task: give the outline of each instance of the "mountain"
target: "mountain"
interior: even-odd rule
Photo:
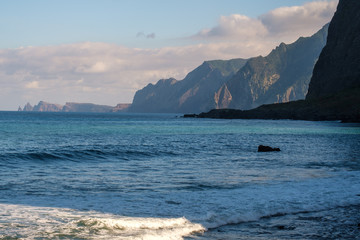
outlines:
[[[49,103],[42,101],[41,100],[38,104],[33,107],[32,111],[43,112],[58,112],[62,110],[63,106],[59,104],[55,104]]]
[[[23,111],[32,111],[33,110],[33,106],[29,103],[28,103],[24,106]]]
[[[215,107],[215,103],[213,102],[214,94],[222,85],[242,67],[244,66],[247,60],[245,59],[233,59],[231,60],[222,60],[206,61],[201,65],[187,75],[183,80],[179,81],[173,78],[159,80],[155,85],[149,84],[144,88],[136,92],[131,106],[128,111],[133,112],[198,112],[207,111]]]
[[[323,49],[315,66],[313,72],[309,87],[309,91],[305,100],[296,101],[287,103],[264,105],[254,109],[246,111],[230,109],[222,110],[213,110],[207,113],[202,113],[196,117],[216,118],[273,119],[323,120],[341,120],[347,122],[360,122],[360,1],[356,0],[340,0],[335,14],[330,23],[328,31],[327,44]]]
[[[265,57],[261,56],[249,59],[245,66],[241,69],[228,81],[222,87],[217,94],[225,97],[225,99],[219,99],[222,103],[217,106],[217,108],[226,108],[249,109],[254,108],[263,104],[286,102],[294,100],[304,99],[308,90],[308,86],[312,75],[312,71],[323,47],[325,46],[328,26],[328,24],[311,37],[302,37],[292,44],[286,44],[282,43],[272,51]]]
[[[212,109],[229,108],[250,109],[266,103],[273,103],[286,102],[305,98],[315,62],[326,42],[327,31],[328,25],[325,25],[322,29],[312,36],[306,38],[302,37],[292,44],[281,44],[266,57],[259,56],[248,60],[242,59],[207,61],[187,75],[183,80],[179,81],[173,78],[159,80],[155,85],[151,84],[136,92],[132,105],[128,110],[132,112],[178,112],[182,113],[191,112],[199,113]]]
[[[329,28],[329,36],[326,45],[321,53],[320,59],[315,66],[312,79],[309,88],[309,92],[305,99],[314,99],[331,95],[336,93],[341,90],[345,90],[351,88],[360,88],[360,1],[356,0],[348,0],[346,1],[340,1],[336,12]]]
[[[127,110],[127,108],[132,104],[119,104],[115,107],[103,105],[99,105],[90,103],[79,103],[69,102],[64,105],[49,103],[42,101],[40,101],[37,105],[33,106],[29,103],[26,104],[23,109],[19,106],[18,111],[25,111],[48,112],[123,112]]]

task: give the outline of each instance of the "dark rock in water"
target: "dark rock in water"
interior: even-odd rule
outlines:
[[[280,151],[280,149],[278,148],[273,148],[269,146],[267,146],[259,145],[258,148],[258,152],[265,152],[276,151]]]
[[[276,226],[275,227],[279,230],[294,230],[297,228],[293,226],[278,225]]]
[[[280,230],[284,230],[285,228],[285,226],[281,225],[280,225],[276,227]]]
[[[170,201],[165,201],[167,204],[178,205],[182,204],[180,203],[182,202],[178,202],[169,200]]]

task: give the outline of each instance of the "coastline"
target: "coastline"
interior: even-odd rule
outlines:
[[[199,114],[185,114],[184,118],[207,118],[230,119],[271,119],[275,120],[286,119],[297,120],[320,121],[331,121],[354,122],[359,123],[360,121],[360,95],[360,88],[354,88],[352,89],[346,90],[331,96],[312,100],[302,100],[285,103],[263,105],[257,108],[249,110],[225,109],[214,109],[208,112],[204,112]]]

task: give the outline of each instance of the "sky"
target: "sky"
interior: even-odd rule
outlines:
[[[160,79],[173,77],[180,80],[204,61],[219,59],[248,58],[260,55],[266,56],[269,52],[282,42],[291,43],[301,36],[310,36],[331,20],[339,0],[194,0],[154,0],[150,1],[140,0],[19,0],[15,1],[0,0],[0,110],[15,110],[29,102],[34,105],[41,101],[62,104],[66,102],[96,103],[114,106],[119,103],[131,103],[135,92],[150,83],[154,84]]]

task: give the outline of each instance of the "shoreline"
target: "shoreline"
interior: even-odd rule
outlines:
[[[185,114],[184,118],[207,118],[230,119],[270,119],[275,120],[286,119],[297,120],[320,121],[335,121],[360,123],[360,97],[360,87],[343,91],[334,95],[313,100],[300,100],[291,102],[263,105],[251,110],[223,109],[215,109],[198,114]]]

